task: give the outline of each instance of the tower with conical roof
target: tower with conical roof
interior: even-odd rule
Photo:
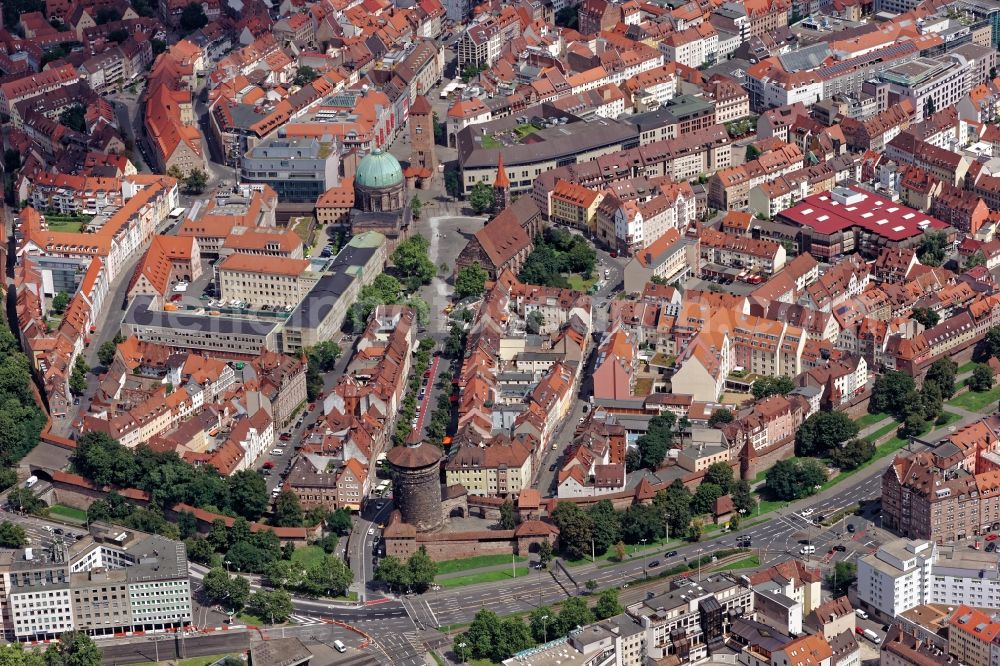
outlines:
[[[502,152],[498,156],[498,164],[497,173],[493,184],[494,194],[494,213],[498,213],[504,209],[511,205],[511,201],[510,182],[505,170],[503,163]]]

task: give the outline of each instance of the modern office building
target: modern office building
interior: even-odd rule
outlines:
[[[339,156],[336,142],[332,140],[322,140],[314,138],[274,138],[251,148],[244,157],[241,164],[241,177],[245,182],[264,183],[273,188],[282,202],[303,202],[314,203],[321,194],[339,183]]]
[[[70,544],[55,540],[51,545],[4,552],[0,561],[2,624],[4,636],[10,640],[42,640],[54,638],[65,631],[78,630],[93,635],[109,635],[125,631],[160,630],[184,626],[191,621],[191,594],[185,546],[182,542],[96,521],[84,537]]]

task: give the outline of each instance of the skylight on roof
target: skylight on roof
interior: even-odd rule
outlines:
[[[847,211],[851,211],[852,212],[856,210],[858,208],[855,206],[851,206],[846,208]]]
[[[899,225],[894,227],[893,226],[893,231],[896,232],[901,232],[905,230],[905,226]]]
[[[877,221],[876,220],[876,224],[881,226],[888,223],[888,220],[884,218],[881,219]]]
[[[884,202],[882,201],[876,201],[875,200],[874,205],[878,206],[882,206]]]
[[[891,213],[897,212],[900,209],[897,207],[890,207],[886,210]]]
[[[872,217],[874,213],[868,212],[861,214],[861,217],[866,219]]]
[[[902,216],[903,218],[904,219],[909,220],[915,217],[915,213],[911,212]]]
[[[815,211],[811,208],[807,208],[802,211],[802,214],[806,215],[810,215]]]
[[[830,218],[829,217],[828,215],[822,215],[817,218],[817,221],[821,222],[825,221]]]

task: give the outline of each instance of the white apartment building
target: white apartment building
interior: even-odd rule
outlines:
[[[884,545],[874,553],[860,559],[858,567],[858,598],[863,606],[891,618],[920,604],[938,604],[955,606],[967,604],[982,608],[1000,608],[1000,577],[996,555],[954,546],[937,547],[930,541],[900,539]]]
[[[973,84],[972,65],[965,57],[956,53],[952,53],[936,58],[922,57],[892,68],[880,74],[881,79],[889,84],[890,102],[894,96],[897,100],[908,99],[912,102],[915,110],[913,122],[923,121],[930,113],[942,110],[959,103],[969,92]]]
[[[858,565],[858,598],[862,605],[890,618],[921,604],[931,603],[928,586],[930,580],[932,565],[938,552],[934,542],[900,539],[883,545],[876,552],[860,559]]]

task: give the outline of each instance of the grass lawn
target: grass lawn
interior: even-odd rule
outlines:
[[[956,413],[944,410],[940,418],[934,423],[933,428],[934,429],[945,427],[952,423],[961,419],[960,415]]]
[[[321,562],[324,558],[326,554],[319,546],[312,545],[307,547],[296,548],[292,557],[292,561],[304,568],[307,568],[314,564]]]
[[[571,289],[584,293],[588,293],[593,285],[596,281],[596,276],[586,281],[580,274],[571,274],[566,277]]]
[[[481,556],[446,561],[437,563],[437,574],[440,575],[499,565],[509,565],[511,562],[511,558],[505,555],[485,555]],[[522,556],[516,558],[517,563],[521,563],[526,561],[527,557]]]
[[[50,515],[52,515],[68,519],[76,522],[85,523],[87,522],[87,512],[79,509],[63,505],[58,504],[49,508]]]
[[[503,147],[503,144],[492,136],[488,134],[483,134],[481,141],[481,147],[484,149],[499,149]]]
[[[524,125],[519,125],[513,128],[513,130],[517,135],[519,140],[522,140],[526,137],[538,131],[538,128],[531,124],[522,124]]]
[[[500,666],[488,659],[472,659],[467,662],[470,666]]]
[[[491,571],[444,579],[435,582],[445,588],[453,588],[489,582],[496,582],[510,580],[513,578],[511,570],[504,569],[504,570]],[[517,567],[517,578],[529,575],[530,571],[527,567]]]
[[[999,385],[986,392],[981,392],[969,391],[957,396],[946,402],[946,404],[961,408],[970,411],[977,412],[982,411],[992,404],[1000,399],[1000,385]]]
[[[84,223],[82,219],[65,218],[61,220],[55,220],[48,216],[46,216],[46,221],[50,231],[67,232],[71,232],[76,233],[81,232]]]
[[[873,425],[880,422],[890,416],[885,413],[878,413],[876,414],[867,414],[856,420],[857,425],[862,429]]]
[[[963,374],[967,372],[970,372],[979,364],[973,361],[971,361],[961,366],[957,370],[957,374]]]
[[[237,659],[241,659],[239,654],[225,653],[184,659],[174,662],[179,666],[208,666],[228,656],[232,656]],[[137,666],[151,666],[157,663],[165,663],[163,662],[147,662]]]
[[[760,561],[758,555],[752,555],[748,557],[729,564],[714,570],[717,571],[725,571],[748,568],[756,567],[760,566]]]
[[[234,624],[241,624],[259,626],[263,626],[267,623],[264,620],[246,612],[242,612],[234,616]]]

